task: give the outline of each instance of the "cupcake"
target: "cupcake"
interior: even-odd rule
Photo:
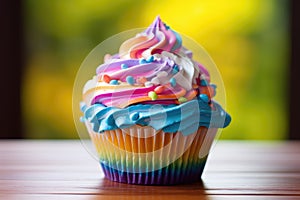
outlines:
[[[132,184],[155,185],[169,185],[196,182],[200,180],[208,156],[209,150],[219,128],[224,128],[230,123],[231,118],[213,98],[216,93],[216,86],[211,83],[209,71],[198,61],[193,60],[193,53],[183,46],[181,36],[164,23],[158,16],[147,29],[122,43],[118,52],[112,55],[106,54],[103,64],[97,66],[95,76],[87,81],[83,89],[83,98],[80,106],[83,114],[82,119],[98,154],[99,161],[106,178],[114,181]]]

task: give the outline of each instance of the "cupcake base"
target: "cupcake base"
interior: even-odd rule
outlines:
[[[132,184],[153,185],[170,185],[197,182],[201,180],[201,176],[207,159],[208,153],[215,136],[217,129],[209,129],[205,127],[200,127],[195,133],[185,136],[181,132],[173,133],[166,133],[162,131],[157,131],[150,127],[142,127],[137,125],[126,129],[120,129],[98,133],[92,131],[90,124],[87,124],[91,138],[97,150],[100,163],[106,178],[113,181]]]

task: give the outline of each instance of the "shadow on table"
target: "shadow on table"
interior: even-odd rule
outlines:
[[[102,194],[99,196],[95,196],[94,200],[101,199],[105,196],[105,199],[139,199],[143,200],[150,199],[161,200],[166,199],[170,200],[175,199],[180,199],[185,200],[185,197],[189,198],[193,197],[197,199],[211,200],[213,198],[207,197],[205,185],[202,181],[197,183],[168,186],[160,186],[140,185],[136,185],[113,182],[104,178],[99,184],[98,190],[98,194]]]

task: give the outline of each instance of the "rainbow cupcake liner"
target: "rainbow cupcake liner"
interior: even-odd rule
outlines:
[[[200,127],[195,133],[185,136],[181,132],[173,133],[166,133],[162,131],[157,131],[150,127],[144,127],[137,125],[127,129],[120,129],[98,133],[92,131],[91,124],[87,123],[87,125],[91,138],[98,153],[100,163],[102,167],[105,177],[113,181],[135,184],[154,185],[168,185],[184,183],[189,183],[199,181],[205,165],[209,150],[214,138],[217,129],[208,129],[205,127]]]
[[[112,181],[124,183],[134,184],[151,185],[171,185],[188,183],[200,181],[201,177],[207,159],[207,155],[206,157],[201,159],[196,163],[189,163],[186,168],[182,168],[180,162],[182,161],[177,161],[173,163],[168,166],[156,171],[144,173],[136,173],[124,172],[111,168],[104,164],[100,162],[100,164],[105,175],[105,177]]]

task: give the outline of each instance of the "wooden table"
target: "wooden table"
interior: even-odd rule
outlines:
[[[74,140],[67,141],[53,140],[0,140],[0,199],[6,200],[13,199],[23,200],[46,199],[70,199],[74,200],[81,199],[95,200],[100,199],[151,199],[155,200],[166,199],[170,200],[175,199],[207,199],[211,200],[226,199],[240,200],[247,199],[300,199],[300,142],[263,142],[219,141],[212,150],[203,175],[203,182],[188,185],[168,186],[146,186],[123,184],[109,181],[105,179],[96,160],[84,149],[80,141]]]

